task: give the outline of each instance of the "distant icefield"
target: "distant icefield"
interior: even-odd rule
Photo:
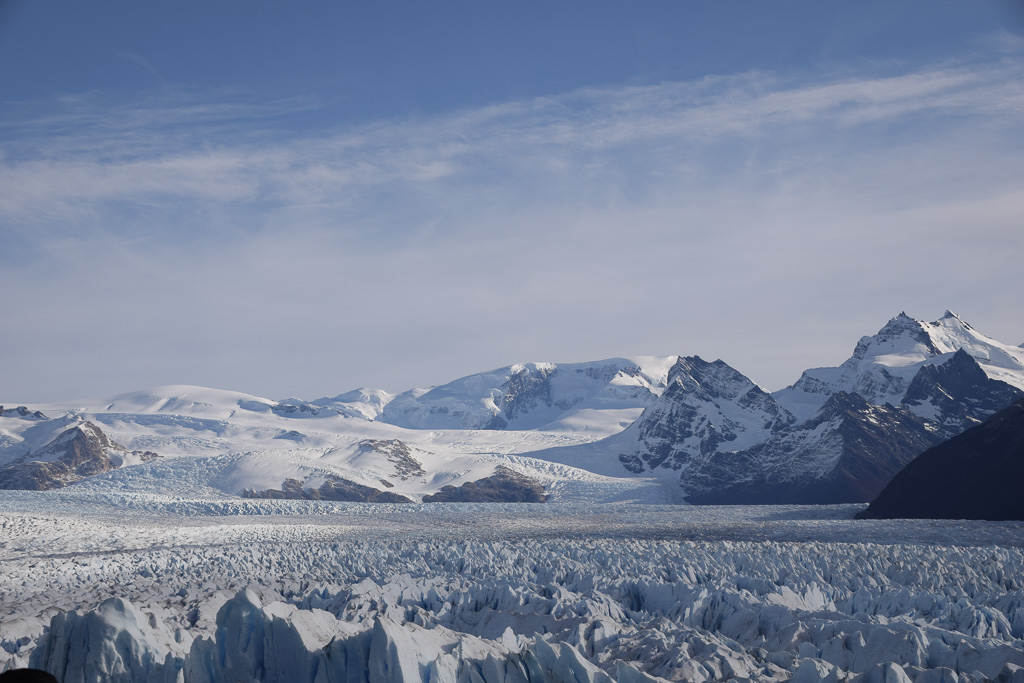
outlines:
[[[185,500],[154,494],[125,494],[67,489],[46,492],[0,491],[0,668],[31,666],[52,670],[61,681],[410,681],[435,682],[795,680],[937,681],[1024,680],[1024,523],[936,521],[854,521],[860,505],[739,507],[555,503],[543,504],[366,504],[265,500]]]

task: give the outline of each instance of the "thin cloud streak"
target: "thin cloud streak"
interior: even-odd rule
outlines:
[[[149,61],[140,55],[132,53],[121,53],[117,56],[121,58],[134,63],[153,76],[162,84],[166,86],[167,82],[164,78]]]
[[[841,128],[888,122],[924,112],[953,116],[1019,116],[1024,109],[1024,90],[1013,68],[999,67],[986,70],[945,69],[885,78],[861,79],[798,87],[759,73],[692,83],[580,91],[565,96],[512,103],[427,121],[401,121],[365,126],[350,133],[264,145],[226,140],[199,144],[155,131],[155,138],[168,146],[138,149],[137,141],[156,120],[186,121],[190,117],[212,117],[239,110],[235,107],[179,107],[164,113],[146,110],[109,138],[101,126],[86,123],[96,115],[83,115],[84,135],[91,143],[74,141],[82,152],[47,150],[47,157],[0,163],[0,183],[7,188],[0,202],[0,217],[7,224],[72,218],[76,212],[91,213],[103,202],[199,202],[244,203],[265,200],[284,206],[320,204],[325,211],[356,209],[361,196],[397,186],[429,191],[431,185],[462,181],[469,175],[498,175],[503,183],[531,174],[564,175],[588,166],[592,154],[613,156],[628,148],[658,148],[661,159],[673,153],[688,155],[727,139],[748,139],[782,133],[796,124]]]

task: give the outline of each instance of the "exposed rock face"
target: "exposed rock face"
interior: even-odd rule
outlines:
[[[636,426],[641,446],[636,454],[625,454],[619,458],[627,468],[635,472],[662,467],[684,471],[699,465],[718,451],[735,450],[751,446],[768,438],[772,433],[793,423],[796,419],[777,404],[775,400],[746,377],[720,360],[709,363],[696,356],[679,359],[670,371],[668,387],[652,406],[645,410]]]
[[[394,395],[379,389],[360,388],[334,397],[325,397],[309,402],[315,405],[331,408],[348,417],[356,417],[368,420],[374,420],[379,416],[387,404],[393,399]],[[290,400],[284,402],[294,402]]]
[[[395,467],[395,476],[403,480],[407,480],[412,477],[421,476],[425,474],[421,463],[412,456],[412,451],[409,446],[400,440],[378,440],[368,439],[360,442],[358,447],[362,450],[370,450],[385,456]]]
[[[147,461],[158,457],[156,453],[145,451],[128,452],[123,446],[112,441],[92,422],[84,421],[65,430],[41,449],[27,454],[0,469],[0,489],[45,490],[62,487],[87,477],[106,472],[120,467],[129,455],[140,461]]]
[[[504,387],[504,393],[496,403],[498,412],[486,427],[488,429],[505,429],[510,421],[541,405],[549,407],[553,405],[550,377],[556,372],[556,368],[552,366],[526,364],[514,367]]]
[[[987,421],[924,452],[897,474],[860,517],[865,518],[927,518],[952,519],[1024,520],[1024,400],[1018,402],[994,415]]]
[[[925,422],[906,409],[871,405],[855,394],[839,392],[831,397],[813,419],[775,434],[767,441],[744,451],[718,454],[682,481],[690,502],[705,504],[836,503],[866,501],[875,496],[903,466],[941,438]]]
[[[309,403],[301,403],[297,404],[289,403],[279,403],[270,407],[272,412],[278,415],[290,417],[316,417],[320,415],[322,411],[337,415],[337,411],[325,408]]]
[[[382,491],[331,475],[319,488],[303,488],[303,482],[296,479],[285,479],[281,489],[269,489],[260,491],[248,488],[241,493],[244,498],[282,499],[317,500],[349,502],[400,503],[412,503],[411,499],[395,493]]]
[[[998,380],[989,378],[975,359],[962,349],[942,364],[923,366],[908,387],[902,403],[920,417],[935,424],[940,434],[946,439],[982,422],[1024,396],[1024,391]]]
[[[444,487],[436,494],[424,496],[423,502],[509,502],[542,503],[548,500],[543,487],[533,479],[507,468],[499,466],[494,475],[464,484],[458,487],[450,485]]]
[[[306,438],[306,435],[295,430],[289,430],[287,431],[283,431],[273,437],[274,439],[289,440],[299,442]]]

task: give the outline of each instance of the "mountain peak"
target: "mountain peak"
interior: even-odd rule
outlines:
[[[942,317],[937,322],[937,324],[942,325],[948,328],[959,328],[967,330],[972,330],[973,328],[957,314],[947,309]]]
[[[914,377],[923,365],[931,363],[932,359],[962,350],[976,361],[987,376],[1024,390],[1024,358],[1018,348],[1005,345],[979,333],[954,313],[946,310],[944,317],[934,322],[917,321],[903,312],[888,321],[876,335],[862,337],[850,358],[839,367],[807,369],[795,384],[773,394],[776,399],[799,419],[809,419],[834,391],[841,390],[858,393],[869,403],[899,405]]]
[[[879,331],[878,335],[895,334],[909,330],[918,330],[923,326],[920,322],[901,311],[899,314],[889,320]]]

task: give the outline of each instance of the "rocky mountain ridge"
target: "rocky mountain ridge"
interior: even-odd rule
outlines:
[[[721,504],[866,502],[874,498],[894,475],[924,450],[980,423],[1024,395],[1024,365],[1018,352],[977,332],[948,310],[943,319],[933,323],[916,322],[904,313],[890,320],[876,335],[860,339],[851,357],[839,367],[805,371],[796,384],[772,395],[752,390],[736,403],[720,390],[727,385],[754,386],[751,381],[717,360],[717,381],[709,382],[705,376],[685,380],[686,374],[678,365],[667,389],[627,432],[610,438],[625,469],[636,474],[663,468],[677,470],[688,502]],[[744,433],[755,442],[745,444],[736,437],[735,425],[745,425]],[[712,367],[699,359],[685,359],[691,367]],[[817,405],[811,416],[801,419],[810,405]]]

